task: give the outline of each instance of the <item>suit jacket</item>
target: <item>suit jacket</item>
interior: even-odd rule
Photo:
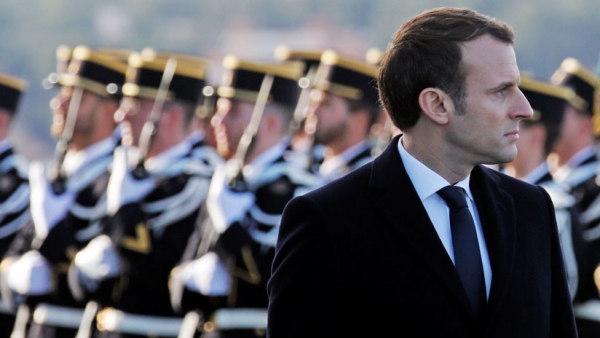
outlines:
[[[455,268],[443,246],[406,172],[398,153],[396,137],[382,154],[372,162],[333,182],[306,195],[294,198],[286,207],[281,225],[271,277],[268,284],[269,308],[268,337],[375,337],[388,335],[414,337],[577,337],[562,259],[553,206],[548,195],[542,188],[525,183],[483,166],[478,166],[472,171],[470,184],[481,218],[493,273],[490,293],[484,319],[478,324],[470,312],[467,297]]]

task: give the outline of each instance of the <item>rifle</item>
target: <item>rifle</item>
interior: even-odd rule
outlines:
[[[55,194],[62,194],[66,189],[66,178],[61,169],[63,163],[66,155],[67,149],[71,142],[73,134],[84,89],[80,86],[75,86],[73,89],[63,128],[61,135],[56,144],[53,160],[49,169],[48,176],[52,188]]]
[[[298,84],[301,89],[300,95],[293,114],[293,118],[291,122],[290,121],[289,133],[292,137],[298,134],[307,116],[308,107],[311,101],[310,95],[312,88],[312,84],[316,70],[316,66],[312,65],[306,75],[298,80]]]
[[[189,262],[196,258],[201,257],[208,252],[217,239],[218,235],[213,229],[207,211],[206,202],[200,210],[196,223],[202,230],[194,234],[190,239],[188,243],[188,248],[182,258],[181,262]],[[200,310],[189,310],[184,316],[177,338],[193,338],[198,328],[205,320],[203,314]],[[170,285],[171,295],[171,304],[176,311],[180,311],[181,300],[184,292],[185,286],[181,284],[174,283]]]
[[[25,302],[18,307],[15,317],[15,320],[12,332],[11,333],[10,338],[26,338],[26,331],[30,316],[31,315],[29,306]]]
[[[168,91],[177,65],[177,60],[174,58],[169,58],[166,64],[159,86],[152,109],[149,116],[142,129],[139,141],[139,156],[137,165],[132,171],[132,175],[136,178],[140,179],[149,176],[144,166],[144,163],[156,132],[157,126],[162,113],[162,109],[167,98]]]
[[[89,301],[86,305],[85,309],[84,309],[80,325],[77,331],[75,338],[87,338],[91,337],[91,329],[95,321],[95,317],[100,307],[99,303],[95,301]]]
[[[80,86],[74,86],[71,96],[70,101],[61,135],[57,142],[55,149],[54,156],[48,171],[48,179],[55,194],[61,194],[65,192],[66,188],[66,178],[64,174],[61,170],[62,165],[64,161],[68,147],[71,142],[80,104],[84,89]],[[25,300],[23,303],[18,306],[15,318],[15,323],[11,334],[11,338],[25,338],[28,324],[31,314],[31,309]]]
[[[239,142],[234,155],[228,162],[226,167],[228,178],[228,186],[235,191],[243,191],[247,190],[243,177],[242,171],[243,167],[246,163],[249,152],[258,132],[258,128],[260,124],[265,107],[269,97],[274,78],[274,76],[270,74],[266,74],[261,84],[257,98],[251,118]]]
[[[212,86],[205,86],[202,91],[204,98],[200,113],[196,115],[202,119],[207,119],[212,117],[216,111],[215,107],[215,103],[217,96],[215,90]]]

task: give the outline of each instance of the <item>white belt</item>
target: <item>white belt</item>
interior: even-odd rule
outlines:
[[[589,320],[596,321],[600,322],[600,300],[589,300],[583,303],[575,304],[574,307],[574,313],[576,318],[584,319]]]
[[[217,330],[238,329],[266,329],[267,325],[267,310],[263,308],[241,308],[237,309],[233,308],[234,309],[220,309],[215,311],[212,318],[212,322]]]
[[[102,331],[107,331],[141,335],[148,335],[169,336],[176,337],[180,329],[183,318],[148,316],[128,313],[112,308],[105,308],[97,314],[97,321],[98,329]]]
[[[83,313],[84,310],[70,307],[59,306],[41,303],[35,307],[33,314],[33,321],[38,324],[75,329],[79,328]]]

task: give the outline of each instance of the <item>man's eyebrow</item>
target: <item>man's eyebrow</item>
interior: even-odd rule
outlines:
[[[518,86],[518,83],[514,81],[505,81],[489,89],[490,91],[494,91],[499,89],[506,88],[514,86]]]

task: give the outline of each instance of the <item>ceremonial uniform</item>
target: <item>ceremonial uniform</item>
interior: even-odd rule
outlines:
[[[180,259],[197,222],[198,213],[206,197],[210,178],[214,170],[210,161],[200,161],[194,153],[190,140],[186,138],[186,128],[193,116],[205,79],[207,64],[205,60],[189,56],[157,53],[151,50],[145,50],[138,54],[132,54],[129,60],[128,77],[123,89],[125,97],[121,107],[124,113],[124,121],[131,130],[133,145],[123,145],[116,150],[107,190],[107,207],[109,215],[105,220],[103,233],[94,239],[77,254],[70,272],[76,282],[72,284],[73,293],[85,294],[89,308],[98,307],[92,313],[86,332],[99,337],[173,337],[177,335],[182,319],[171,307],[168,286],[168,277],[171,270]],[[140,133],[141,127],[152,120],[155,104],[163,104],[160,121],[156,120],[155,134]],[[159,89],[161,82],[169,85]],[[172,78],[164,83],[170,72]],[[132,161],[139,164],[131,168]],[[158,94],[168,94],[161,99]]]
[[[1,139],[0,144],[0,255],[4,255],[20,229],[30,221],[29,200],[29,187],[27,171],[27,160],[15,152],[11,143],[8,139]],[[19,101],[23,92],[28,87],[25,81],[6,74],[0,74],[0,112],[12,118],[16,113]],[[14,310],[4,300],[0,299],[0,336],[9,336],[15,319]],[[2,128],[9,128],[8,122]]]
[[[140,200],[123,207],[107,221],[106,232],[114,243],[119,243],[118,251],[124,267],[116,283],[109,283],[110,289],[101,287],[91,298],[99,302],[103,308],[97,315],[98,329],[107,331],[101,336],[112,336],[109,331],[115,331],[115,336],[127,336],[131,335],[147,336],[154,332],[160,336],[174,336],[178,331],[181,320],[171,308],[167,284],[170,271],[180,259],[189,237],[195,227],[198,211],[204,200],[208,189],[208,179],[212,173],[207,171],[192,155],[188,144],[184,142],[153,159],[148,168],[149,175],[156,182],[156,188]],[[123,313],[122,322],[114,321]],[[156,170],[150,167],[152,162],[156,162]],[[133,327],[128,329],[129,321],[133,321]]]
[[[340,154],[336,156],[322,161],[319,166],[317,171],[325,183],[332,181],[369,162],[373,159],[373,146],[368,140],[364,140]]]
[[[529,102],[534,112],[531,118],[521,122],[522,137],[517,144],[519,152],[515,161],[506,165],[511,170],[526,182],[544,187],[550,196],[554,204],[558,230],[571,299],[576,303],[585,296],[588,281],[592,280],[593,268],[590,264],[592,258],[589,244],[583,238],[584,226],[581,221],[581,214],[575,198],[571,193],[569,186],[558,182],[552,177],[546,159],[549,153],[553,151],[556,144],[568,105],[577,106],[582,105],[582,99],[570,88],[559,85],[555,85],[534,79],[523,74],[519,87]]]
[[[593,270],[600,264],[600,188],[598,182],[598,176],[600,165],[597,154],[598,150],[594,143],[582,148],[568,160],[565,164],[553,173],[554,180],[570,187],[571,194],[575,197],[576,203],[581,213],[581,221],[584,227],[583,236],[590,247],[591,257],[589,262],[581,262]],[[572,88],[583,101],[577,112],[591,119],[593,111],[595,75],[573,58],[566,58],[552,76],[551,82]],[[580,287],[574,308],[580,337],[597,337],[600,333],[600,294],[594,281],[593,271],[585,276],[581,276]],[[572,135],[568,137],[582,137]]]
[[[269,97],[273,106],[266,107],[263,119],[271,119],[277,115],[283,128],[273,132],[278,134],[268,146],[258,143],[256,152],[251,152],[251,160],[242,167],[241,176],[234,175],[229,171],[237,158],[233,158],[227,165],[218,169],[212,179],[203,226],[195,235],[196,241],[191,241],[182,262],[173,272],[170,284],[174,306],[179,311],[188,312],[187,318],[197,318],[183,325],[180,337],[194,336],[211,337],[261,337],[265,336],[267,299],[266,288],[279,229],[279,224],[284,207],[289,200],[312,189],[318,183],[317,178],[295,162],[290,153],[289,138],[286,132],[297,97],[298,87],[295,80],[300,76],[280,65],[257,64],[244,61],[226,63],[225,83],[219,88],[219,95],[233,102],[239,100],[257,105],[265,74],[273,74],[274,78]],[[232,109],[224,114],[223,121],[229,135],[233,134],[229,119],[239,119],[238,115],[250,115],[250,110],[236,110],[235,103],[231,103]],[[259,127],[256,142],[263,141],[271,131]],[[229,189],[237,183],[243,188]],[[228,117],[234,109],[237,117]],[[238,181],[228,179],[241,177]]]
[[[79,327],[84,304],[73,298],[68,285],[67,274],[68,268],[76,252],[101,232],[101,219],[106,216],[106,199],[105,195],[108,178],[108,170],[114,150],[119,141],[119,135],[113,130],[108,130],[103,138],[84,148],[67,150],[61,163],[58,158],[49,163],[33,162],[31,170],[40,173],[32,186],[32,204],[31,211],[33,218],[19,233],[6,256],[8,261],[13,262],[10,273],[13,277],[24,276],[23,284],[27,284],[26,276],[30,275],[32,287],[28,290],[20,290],[17,279],[10,287],[12,292],[17,294],[18,302],[26,301],[20,308],[29,307],[32,322],[27,327],[27,337],[73,337]],[[120,55],[95,51],[79,45],[72,54],[62,54],[72,66],[71,70],[61,73],[57,80],[59,85],[67,87],[80,87],[82,91],[113,101],[117,108],[118,93],[105,90],[110,84],[118,88],[124,83],[126,65]],[[25,317],[13,330],[18,333],[25,332]],[[46,178],[54,168],[59,168],[59,173],[51,183]],[[46,267],[52,271],[45,279],[37,268]],[[88,113],[82,111],[78,119],[91,121]],[[52,204],[33,202],[42,197]],[[112,119],[113,110],[105,118]],[[80,132],[75,124],[73,133]],[[75,113],[81,107],[75,106]],[[97,114],[107,114],[98,110]]]
[[[9,140],[2,140],[0,143],[0,235],[0,253],[6,253],[18,230],[30,221],[29,202],[29,187],[27,175],[27,160],[15,152]]]
[[[208,144],[207,142],[205,133],[199,131],[195,131],[186,138],[190,144],[191,148],[192,157],[196,159],[205,166],[207,170],[212,171],[216,167],[224,162],[223,158],[219,155],[215,147]]]

